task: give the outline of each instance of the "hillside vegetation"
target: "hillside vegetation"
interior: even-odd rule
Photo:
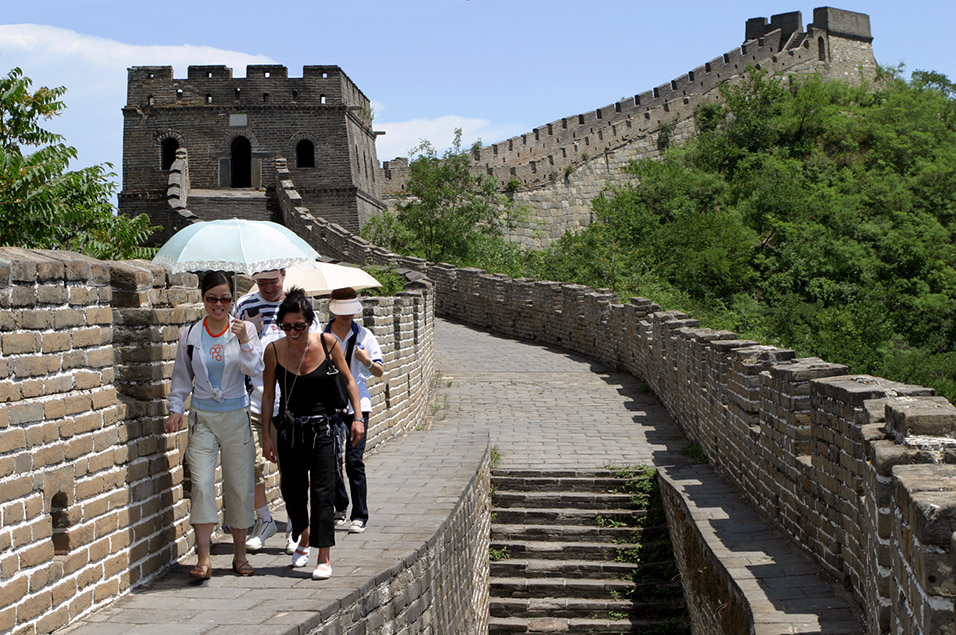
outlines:
[[[905,81],[898,69],[883,70],[873,85],[856,87],[817,78],[773,77],[752,68],[740,84],[722,87],[723,103],[707,105],[696,113],[697,136],[688,143],[666,150],[662,161],[639,161],[627,168],[634,182],[608,191],[592,203],[597,220],[581,233],[565,236],[549,250],[524,253],[493,236],[474,241],[451,259],[457,263],[515,275],[580,283],[613,290],[623,297],[642,295],[669,309],[682,308],[707,326],[734,330],[745,336],[851,366],[851,370],[933,387],[952,400],[956,397],[956,95],[953,84],[942,74],[918,71]]]

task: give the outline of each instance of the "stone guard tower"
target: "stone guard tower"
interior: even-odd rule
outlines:
[[[224,66],[189,66],[187,79],[174,79],[172,66],[139,66],[128,69],[128,104],[123,108],[124,126],[123,186],[118,205],[123,214],[148,213],[153,223],[165,228],[158,240],[163,241],[182,225],[182,216],[167,202],[170,185],[175,182],[187,209],[203,220],[234,217],[271,220],[275,185],[275,157],[284,157],[303,205],[316,214],[356,232],[370,216],[382,210],[380,177],[369,100],[338,66],[305,66],[302,78],[289,78],[286,67],[278,65],[248,65],[245,78],[234,78],[231,68]],[[186,161],[172,170],[177,154]]]

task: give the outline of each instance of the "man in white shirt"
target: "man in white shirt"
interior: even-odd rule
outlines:
[[[329,304],[329,311],[334,317],[324,330],[333,333],[339,341],[359,390],[362,413],[353,413],[350,405],[347,413],[340,414],[334,427],[336,463],[335,523],[337,528],[347,528],[350,533],[364,533],[369,517],[364,452],[368,433],[369,417],[371,413],[371,399],[367,383],[368,376],[382,377],[384,372],[384,362],[379,343],[372,333],[354,321],[354,315],[361,315],[362,307],[353,288],[333,290]],[[364,423],[364,433],[357,444],[349,445],[349,433],[353,419]],[[345,459],[345,469],[350,484],[347,491],[341,469],[343,452]],[[350,519],[346,521],[346,510],[349,504],[349,492],[352,506]]]

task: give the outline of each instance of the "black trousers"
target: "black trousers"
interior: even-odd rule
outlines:
[[[335,472],[333,439],[330,419],[320,416],[295,419],[291,425],[287,424],[278,429],[276,442],[281,480],[281,490],[292,528],[293,537],[297,539],[306,528],[310,528],[309,546],[320,548],[334,546],[334,504]]]

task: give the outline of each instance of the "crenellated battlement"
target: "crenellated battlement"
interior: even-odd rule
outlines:
[[[748,19],[745,25],[744,43],[667,82],[629,97],[588,111],[547,122],[530,131],[480,148],[473,154],[474,170],[492,176],[503,189],[515,180],[521,185],[516,201],[530,208],[535,218],[513,238],[536,247],[589,222],[590,201],[605,181],[623,178],[619,169],[633,159],[656,158],[665,144],[657,143],[662,130],[680,129],[702,104],[720,99],[718,85],[739,78],[748,66],[784,73],[818,73],[851,82],[860,82],[861,73],[872,76],[876,66],[871,46],[868,15],[825,7],[814,9],[814,22],[804,30],[800,11]],[[401,158],[384,162],[383,195],[400,195],[408,175],[407,161]],[[542,241],[529,238],[544,231],[548,236]],[[594,169],[587,169],[588,163],[599,163]],[[553,210],[561,210],[562,216],[556,218]],[[685,127],[684,136],[694,133]]]
[[[247,65],[245,78],[234,77],[232,68],[222,65],[194,65],[188,67],[186,79],[174,78],[172,66],[136,66],[128,69],[127,108],[203,106],[241,106],[252,104],[292,107],[299,106],[312,108],[316,106],[370,108],[370,101],[340,67],[332,65],[303,67],[303,77],[289,77],[287,67],[280,65]]]

